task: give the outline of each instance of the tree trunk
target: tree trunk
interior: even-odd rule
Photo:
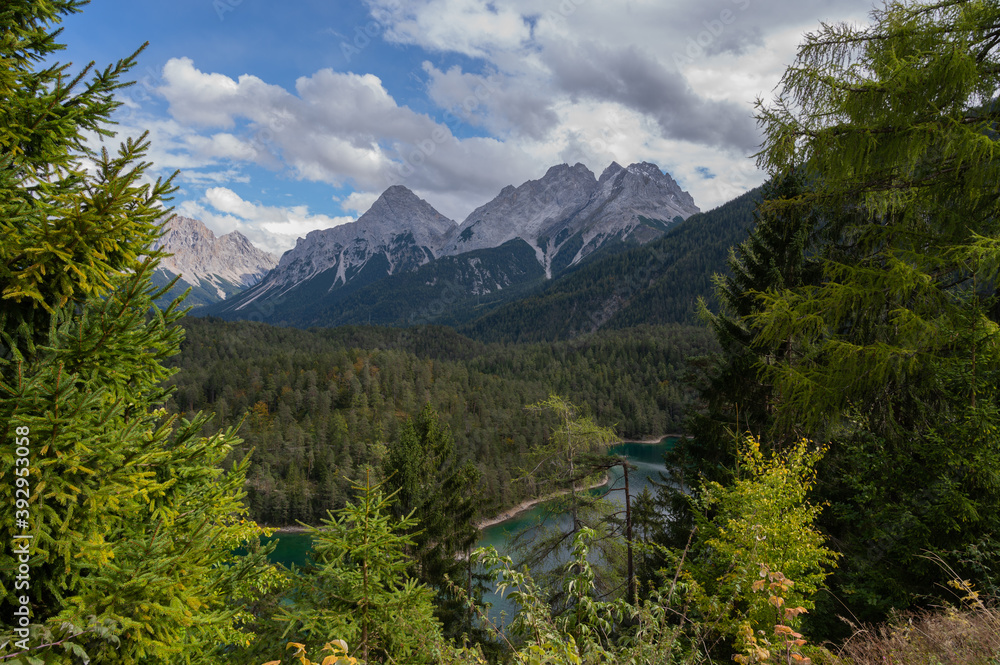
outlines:
[[[636,590],[634,570],[632,532],[632,526],[629,483],[629,470],[627,460],[623,460],[622,465],[624,473],[626,518],[625,533],[627,548],[627,595],[629,603],[635,604],[636,600]]]

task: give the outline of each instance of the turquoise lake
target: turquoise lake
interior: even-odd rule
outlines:
[[[667,451],[675,439],[667,438],[656,444],[638,443],[621,443],[609,449],[608,456],[624,456],[634,468],[629,474],[630,494],[634,499],[647,485],[653,490],[652,481],[660,479],[658,473],[665,470],[662,458],[663,453]],[[485,529],[477,547],[493,546],[501,553],[506,553],[509,537],[535,525],[550,512],[545,504],[540,504],[504,522]],[[271,558],[273,562],[287,565],[305,565],[311,548],[310,535],[303,533],[276,534],[263,542],[278,541]],[[607,493],[608,500],[623,507],[625,502],[624,491],[610,491],[624,488],[622,467],[615,467],[609,472],[609,484],[591,491],[597,493]],[[486,599],[492,603],[491,617],[496,618],[502,610],[509,616],[517,609],[502,599],[490,593]],[[569,514],[549,516],[549,520],[564,521],[568,526]]]

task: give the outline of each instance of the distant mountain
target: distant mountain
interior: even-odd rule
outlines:
[[[360,324],[387,325],[407,325],[425,323],[452,325],[473,317],[478,308],[498,302],[506,302],[527,294],[545,280],[545,276],[532,248],[520,238],[515,238],[496,248],[481,249],[454,256],[445,256],[422,266],[415,271],[397,273],[382,280],[366,284],[350,292],[344,291],[330,297],[321,305],[296,310],[275,321],[300,327]]]
[[[199,306],[221,301],[258,283],[278,263],[275,256],[256,247],[237,230],[218,237],[200,221],[182,216],[173,216],[163,222],[164,233],[153,246],[173,255],[162,259],[152,281],[158,285],[165,285],[176,276],[181,276],[175,287],[157,304],[164,305],[188,288],[193,289],[184,304]]]
[[[711,211],[694,215],[669,230],[661,237],[646,244],[599,256],[571,269],[526,297],[503,304],[459,327],[459,332],[482,341],[536,341],[564,339],[600,329],[622,329],[642,324],[695,323],[698,297],[704,298],[711,308],[714,302],[713,274],[729,272],[726,262],[731,247],[743,241],[753,225],[753,212],[760,199],[761,188],[756,188]]]
[[[553,166],[542,178],[504,189],[491,201],[477,209],[458,226],[403,186],[390,187],[357,222],[311,233],[283,255],[277,267],[253,289],[208,309],[204,313],[231,319],[251,318],[275,323],[301,326],[358,323],[406,324],[441,297],[439,284],[448,284],[454,296],[448,298],[450,312],[471,316],[455,303],[492,304],[520,296],[605,247],[647,242],[698,211],[691,196],[652,163],[634,164],[626,168],[614,163],[598,178],[582,164]]]
[[[613,162],[598,179],[582,164],[578,163],[571,167],[565,164],[551,167],[541,179],[526,182],[519,187],[507,186],[493,200],[472,212],[460,226],[452,232],[441,253],[451,255],[498,246],[515,238],[524,239],[534,250],[539,263],[549,278],[610,242],[630,239],[643,243],[662,234],[670,225],[699,211],[690,194],[681,190],[674,180],[650,163],[633,164],[626,169]]]
[[[443,243],[447,233],[456,227],[456,223],[444,216],[404,186],[392,186],[356,222],[311,232],[282,256],[276,268],[254,288],[236,298],[216,306],[210,313],[230,319],[252,318],[284,323],[300,319],[299,312],[331,306],[365,285],[398,273],[412,271],[435,258],[435,249]]]

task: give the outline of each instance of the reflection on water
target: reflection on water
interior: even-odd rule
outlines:
[[[633,499],[648,486],[651,492],[656,491],[652,483],[660,480],[659,473],[665,470],[663,455],[676,439],[668,438],[657,444],[623,443],[609,449],[608,456],[624,456],[634,468],[629,473],[629,494]],[[568,514],[553,516],[549,514],[549,508],[543,503],[502,523],[484,529],[477,547],[494,546],[501,554],[510,553],[510,540],[519,533],[536,525],[548,515],[548,524],[557,524],[564,529],[569,528],[570,518]],[[623,471],[619,465],[610,469],[608,485],[590,491],[597,495],[605,494],[608,501],[623,508],[625,504]],[[505,623],[509,623],[510,618],[517,610],[517,606],[494,593],[484,594],[484,600],[493,604],[489,614],[492,621],[499,622],[502,611],[506,616]]]
[[[608,451],[609,456],[624,456],[635,468],[630,471],[630,495],[634,498],[648,485],[653,492],[652,481],[659,479],[659,472],[664,471],[662,456],[676,440],[670,437],[657,444],[625,443],[615,446]],[[509,538],[525,529],[536,525],[549,512],[544,505],[539,505],[504,522],[485,529],[476,547],[494,546],[501,554],[507,553]],[[277,540],[278,544],[270,559],[274,562],[286,565],[305,565],[311,546],[310,536],[305,533],[281,533],[263,541]],[[494,594],[488,594],[486,600],[494,604],[489,616],[496,621],[502,611],[506,613],[508,618],[516,611],[516,607]],[[610,489],[624,490],[622,467],[613,467],[609,473],[609,485],[591,491],[602,495]],[[607,493],[607,499],[613,503],[624,507],[624,491],[612,491]],[[568,514],[562,518],[568,523]]]
[[[279,563],[289,567],[293,564],[300,567],[305,565],[311,549],[311,539],[308,533],[278,533],[273,536],[261,538],[262,544],[267,544],[276,540],[277,544],[269,559],[274,563]]]

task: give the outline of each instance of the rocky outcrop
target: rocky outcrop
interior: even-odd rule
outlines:
[[[295,247],[284,254],[276,267],[261,285],[235,306],[237,311],[263,298],[275,297],[322,274],[328,277],[327,291],[342,287],[362,272],[371,280],[373,272],[384,276],[414,270],[437,256],[436,249],[456,224],[405,187],[397,185],[389,188],[357,221],[327,229],[312,231],[304,238],[299,238]]]
[[[180,216],[172,216],[163,223],[164,233],[154,246],[172,255],[162,259],[158,268],[170,277],[179,275],[185,284],[207,293],[215,293],[220,301],[235,291],[255,285],[277,264],[277,257],[257,248],[243,235],[236,231],[218,237],[199,220]]]
[[[440,255],[452,255],[497,246],[514,238],[521,238],[534,248],[537,258],[549,277],[610,242],[628,239],[642,243],[658,236],[678,219],[684,219],[699,211],[690,194],[682,190],[672,178],[650,163],[631,164],[627,169],[613,162],[598,178],[581,163],[571,166],[564,164],[551,167],[541,179],[529,181],[518,187],[509,186],[503,189],[496,198],[472,212],[460,226],[453,230],[440,250]]]

